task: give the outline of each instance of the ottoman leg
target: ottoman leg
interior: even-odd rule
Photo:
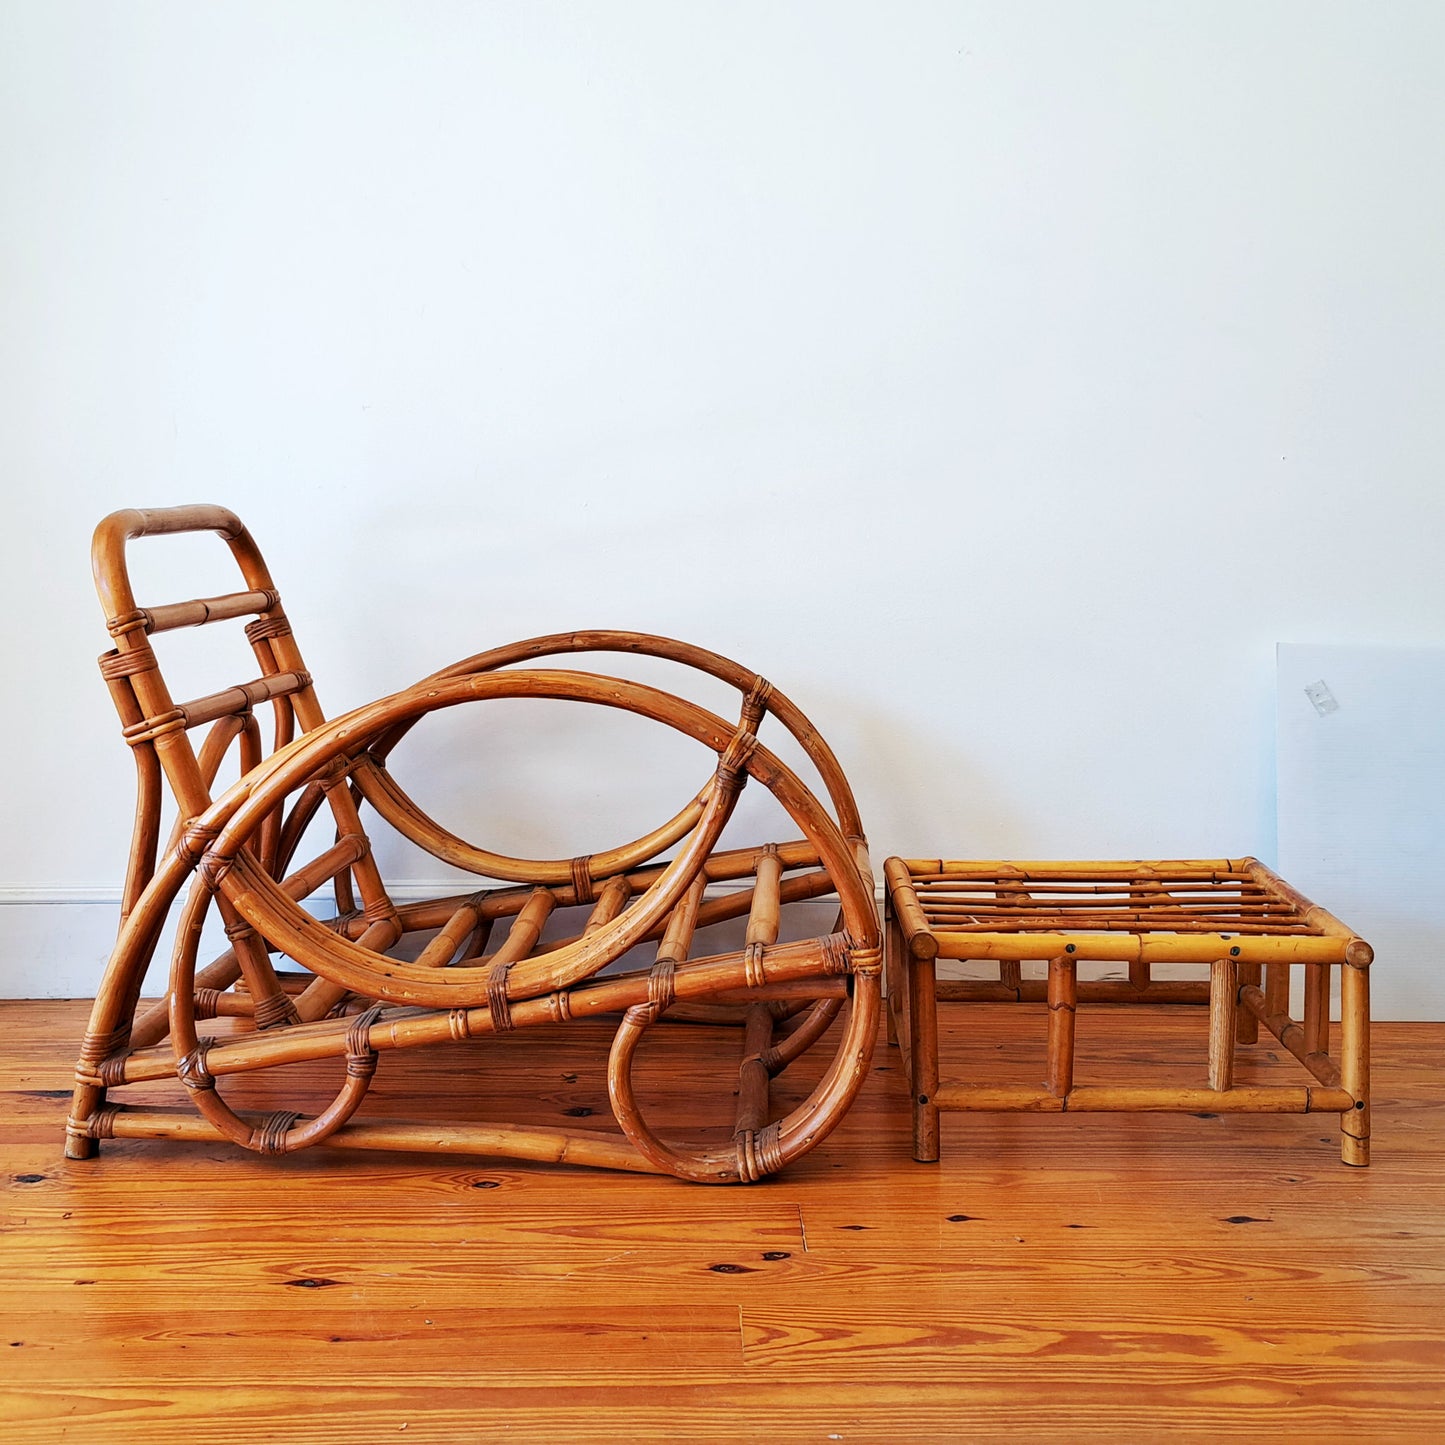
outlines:
[[[1363,1168],[1369,1164],[1370,1110],[1369,1089],[1370,1060],[1368,958],[1351,961],[1348,955],[1341,969],[1341,992],[1340,1083],[1356,1101],[1355,1108],[1342,1113],[1342,1162]]]
[[[1227,957],[1212,961],[1210,979],[1210,1020],[1208,1052],[1209,1088],[1218,1091],[1227,1091],[1233,1086],[1234,1054],[1236,1044],[1239,980],[1237,964],[1233,958]]]
[[[1064,1100],[1073,1089],[1075,1029],[1077,998],[1076,965],[1071,957],[1060,956],[1049,960],[1047,991],[1048,1015],[1047,1026],[1047,1076],[1045,1085],[1050,1095]]]
[[[884,913],[884,963],[886,998],[887,1043],[899,1047],[906,1020],[900,1020],[900,1012],[904,1005],[906,994],[901,976],[903,952],[901,932],[894,917],[890,898],[885,898]],[[907,1067],[905,1050],[905,1075]]]
[[[934,958],[909,958],[908,994],[914,1157],[918,1162],[936,1162],[939,1157],[939,1111],[934,1099],[938,1084],[937,990]]]
[[[1241,1045],[1257,1043],[1258,1039],[1258,1019],[1252,1009],[1246,1007],[1238,1009],[1236,1019],[1236,1042]],[[1262,966],[1257,963],[1241,964],[1239,971],[1239,982],[1241,987],[1252,985],[1258,987],[1262,981]]]

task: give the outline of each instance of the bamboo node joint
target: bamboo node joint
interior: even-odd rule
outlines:
[[[371,1027],[381,1018],[382,1010],[378,1004],[357,1016],[348,1029],[346,1041],[348,1076],[358,1078],[371,1078],[377,1070],[378,1054],[370,1042]]]
[[[765,714],[774,691],[772,684],[759,674],[755,679],[744,701],[741,717],[741,725],[747,732],[755,734]]]
[[[489,972],[487,982],[487,993],[493,1031],[499,1033],[512,1030],[514,1026],[510,1008],[507,984],[511,964],[505,961],[497,961]]]
[[[145,610],[138,608],[132,611],[106,620],[107,631],[113,637],[118,639],[129,633],[148,631],[150,618]]]
[[[81,1124],[75,1132],[80,1136],[100,1140],[108,1140],[114,1137],[115,1120],[123,1111],[123,1107],[115,1104],[106,1104],[99,1107],[88,1121]]]
[[[590,869],[591,854],[572,858],[570,866],[575,900],[578,904],[589,904],[595,901],[595,893]]]
[[[206,1066],[206,1056],[213,1041],[209,1037],[198,1041],[196,1047],[177,1061],[177,1074],[183,1085],[192,1092],[200,1092],[215,1089],[215,1079]]]
[[[127,651],[113,650],[102,655],[98,660],[100,672],[107,681],[117,680],[155,669],[158,665],[154,652],[144,638],[134,641]]]
[[[94,1068],[109,1056],[125,1049],[129,1042],[131,1029],[130,1020],[106,1034],[86,1033],[79,1054],[79,1061],[82,1067]]]
[[[826,936],[822,941],[823,962],[823,973],[828,976],[851,975],[851,959],[850,942],[845,935],[835,933]]]
[[[279,598],[276,593],[272,592],[267,595],[272,599],[267,609],[267,615],[258,618],[246,625],[245,634],[253,644],[266,639],[291,635],[292,630],[285,615],[277,610],[279,603]]]
[[[236,858],[232,855],[219,854],[215,848],[208,848],[200,858],[197,867],[199,877],[209,891],[215,893],[219,891],[222,883],[235,864]]]
[[[254,1008],[254,1022],[258,1032],[279,1026],[299,1023],[299,1015],[290,996],[283,991],[278,991],[255,1001]]]
[[[96,1071],[97,1078],[103,1087],[114,1087],[122,1085],[125,1081],[125,1073],[128,1056],[124,1051],[113,1054],[101,1061]]]
[[[717,772],[717,780],[720,787],[732,793],[739,790],[745,785],[747,765],[758,745],[758,740],[754,734],[740,727],[733,735],[720,757]]]
[[[277,1155],[287,1152],[288,1136],[301,1116],[298,1112],[281,1110],[272,1113],[253,1134],[254,1146],[258,1152],[267,1155]]]
[[[744,969],[746,986],[750,988],[761,987],[766,981],[766,973],[764,963],[764,944],[755,942],[747,945],[744,951]]]
[[[166,712],[142,720],[123,729],[122,734],[123,740],[132,747],[151,742],[167,734],[185,731],[187,724],[186,714],[181,708],[175,707]]]
[[[852,945],[847,949],[850,962],[850,972],[861,977],[878,977],[882,971],[882,949],[879,945],[866,946]]]
[[[654,1012],[654,1018],[659,1017],[669,1009],[676,1000],[675,981],[675,964],[673,960],[663,959],[655,963],[649,973],[648,980],[648,991],[649,1003]]]

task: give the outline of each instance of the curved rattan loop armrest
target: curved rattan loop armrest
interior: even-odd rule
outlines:
[[[660,635],[601,629],[544,635],[500,646],[462,660],[424,679],[425,683],[509,667],[578,652],[598,652],[661,658],[707,674],[732,686],[746,696],[763,680],[757,673],[714,651]],[[847,838],[863,838],[863,828],[854,796],[835,754],[801,709],[781,691],[768,686],[766,708],[792,734],[815,767],[829,795],[839,829]],[[388,730],[376,744],[374,752],[382,759],[409,729],[410,723]]]
[[[395,722],[474,700],[520,696],[579,701],[622,708],[674,727],[722,755],[737,735],[736,728],[700,707],[637,683],[577,671],[481,673],[416,687],[361,708],[313,731],[273,756],[216,806],[203,822],[221,830],[208,855],[213,876],[236,909],[271,942],[319,974],[373,996],[436,1007],[473,1006],[487,1002],[485,983],[464,966],[437,972],[378,957],[312,919],[244,857],[242,847],[256,825],[283,797],[341,757],[357,756],[377,734]],[[725,801],[718,797],[708,807],[687,849],[631,908],[596,933],[538,959],[540,978],[519,966],[514,973],[513,997],[536,996],[556,986],[556,978],[577,979],[604,966],[647,932],[673,904],[707,854],[704,839],[720,830]],[[871,887],[864,884],[853,849],[828,814],[789,768],[758,744],[744,762],[748,773],[767,785],[816,848],[839,892],[847,930],[859,943],[877,938]]]
[[[352,774],[358,790],[379,815],[407,839],[444,862],[483,877],[541,885],[566,884],[573,876],[573,859],[521,859],[479,847],[449,831],[418,806],[369,748]],[[636,868],[654,858],[685,836],[702,818],[711,782],[669,821],[633,842],[591,854],[587,860],[593,878],[604,878]]]

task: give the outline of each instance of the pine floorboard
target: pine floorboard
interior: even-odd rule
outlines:
[[[7,1442],[261,1442],[701,1440],[936,1441],[1441,1441],[1445,1428],[1445,1025],[1375,1025],[1374,1164],[1364,1171],[1340,1165],[1334,1116],[944,1115],[941,1164],[913,1164],[897,1053],[881,1045],[863,1097],[836,1133],[805,1160],[759,1186],[731,1188],[497,1160],[318,1150],[270,1161],[221,1145],[111,1140],[94,1161],[66,1162],[60,1150],[73,1049],[85,1023],[83,1003],[0,1003],[0,1437]],[[606,1128],[605,1027],[590,1025],[384,1057],[367,1111],[426,1118],[428,1098],[445,1116]],[[1080,1014],[1079,1080],[1192,1079],[1203,1066],[1203,1010],[1094,1010]],[[638,1071],[660,1128],[728,1129],[736,1043],[723,1029],[658,1030]],[[1035,1078],[1040,1067],[1041,1014],[1023,1005],[943,1005],[943,1071],[973,1078]],[[310,1065],[222,1086],[247,1107],[317,1107],[337,1084],[337,1066]],[[1239,1082],[1295,1080],[1297,1065],[1264,1047],[1240,1051]],[[779,1086],[803,1092],[814,1061]]]

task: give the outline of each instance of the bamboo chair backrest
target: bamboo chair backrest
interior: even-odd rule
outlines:
[[[275,711],[274,749],[325,721],[266,563],[244,524],[230,511],[216,506],[198,505],[162,509],[117,511],[104,519],[95,530],[92,547],[93,574],[114,647],[98,661],[137,764],[137,813],[122,913],[128,914],[155,870],[162,771],[179,807],[178,832],[211,804],[211,787],[224,755],[239,737],[243,771],[257,765],[264,755],[253,707],[269,700]],[[224,538],[241,573],[244,591],[146,608],[137,603],[127,567],[126,546],[134,538],[211,530]],[[187,702],[175,702],[149,640],[155,633],[254,615],[245,630],[261,672],[258,678]],[[190,731],[208,723],[212,728],[198,753],[191,741]],[[275,859],[275,836],[261,845]]]
[[[225,507],[194,505],[162,509],[117,511],[101,521],[93,537],[92,564],[97,588],[115,647],[98,660],[136,761],[138,802],[122,910],[122,924],[154,874],[158,858],[161,779],[167,780],[180,812],[170,843],[186,847],[186,828],[213,803],[212,786],[227,751],[239,740],[242,773],[259,766],[265,756],[253,707],[270,702],[275,713],[273,752],[326,722],[264,558],[243,523]],[[666,657],[731,682],[746,695],[746,708],[772,707],[808,753],[827,785],[843,835],[860,848],[863,839],[852,794],[832,753],[801,713],[764,681],[724,658],[668,639],[600,632],[541,638],[466,660],[432,680],[578,650],[635,651]],[[127,567],[126,545],[136,537],[214,531],[228,544],[245,590],[148,608],[138,605]],[[283,820],[282,805],[263,823],[252,853],[268,875],[280,878],[323,792],[342,836],[354,838],[363,853],[349,875],[336,878],[338,910],[353,910],[351,877],[359,888],[361,907],[369,921],[395,920],[395,910],[371,855],[352,789],[318,779]],[[187,702],[174,701],[149,639],[157,633],[253,615],[245,630],[260,669],[260,677]],[[488,875],[537,882],[549,881],[554,865],[471,851],[461,864]],[[705,804],[701,795],[677,818],[672,836],[640,840],[638,858],[652,856],[698,820]],[[387,812],[387,797],[365,787],[370,774],[355,780],[373,804],[396,824],[396,809]],[[555,865],[563,882],[594,860],[582,858]],[[435,827],[418,841],[447,858]],[[198,752],[190,731],[208,723],[212,728]],[[379,742],[378,758],[395,738],[389,734]],[[402,813],[415,811],[402,794]]]

